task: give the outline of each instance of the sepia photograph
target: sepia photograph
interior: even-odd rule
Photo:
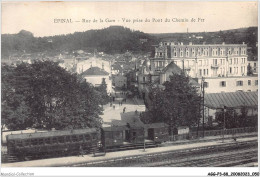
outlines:
[[[116,1],[52,1],[1,1],[1,176],[221,176],[259,176],[258,153],[258,1],[134,1],[130,2]]]

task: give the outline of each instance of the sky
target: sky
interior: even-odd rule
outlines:
[[[117,25],[124,26],[134,30],[142,31],[148,33],[163,33],[186,32],[205,32],[231,29],[254,26],[258,26],[258,6],[257,2],[243,2],[239,1],[233,2],[182,2],[177,2],[2,2],[2,19],[1,30],[2,34],[12,34],[17,33],[23,29],[32,32],[37,37],[50,36],[55,35],[66,34],[85,31],[92,29],[100,29]],[[58,19],[65,19],[65,21],[70,23],[61,23]]]

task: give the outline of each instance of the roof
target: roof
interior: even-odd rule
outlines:
[[[113,126],[109,127],[103,127],[102,129],[105,131],[121,131],[128,130],[130,129],[126,126]]]
[[[136,114],[134,111],[132,112],[121,113],[121,119],[122,123],[126,124],[125,125],[129,124],[131,128],[138,127],[144,127],[144,123],[140,120],[139,116],[139,112]]]
[[[183,70],[179,67],[173,62],[172,62],[166,66],[162,71],[162,73],[165,73],[170,70],[171,71],[176,74],[180,74],[182,71]]]
[[[257,107],[258,105],[258,93],[256,92],[230,92],[226,93],[215,93],[205,94],[205,106],[210,108],[219,109],[224,107],[224,106],[228,107],[237,108],[244,106],[249,107]]]
[[[168,128],[168,124],[162,123],[153,123],[149,124],[145,124],[145,128],[163,128],[167,126]]]
[[[42,132],[30,133],[15,134],[7,135],[7,137],[9,140],[14,139],[20,139],[37,138],[51,137],[60,136],[64,136],[74,134],[79,134],[92,133],[96,132],[96,129],[94,128],[88,128],[84,129],[75,129],[71,130],[55,131]]]
[[[92,67],[82,73],[81,75],[85,76],[88,75],[109,75],[109,73],[102,69],[97,67]]]

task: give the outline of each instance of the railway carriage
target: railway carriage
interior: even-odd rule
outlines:
[[[8,154],[14,156],[18,157],[18,159],[23,160],[27,157],[36,158],[48,156],[66,156],[64,155],[74,154],[78,153],[80,148],[86,152],[91,152],[96,145],[98,140],[97,133],[96,129],[74,129],[76,130],[55,131],[35,133],[23,134],[7,135],[7,144]]]
[[[103,127],[101,130],[102,144],[106,147],[117,147],[123,144],[125,140],[125,132],[130,130],[129,129],[129,128],[125,126],[112,126],[110,127]]]
[[[147,132],[146,136],[148,140],[151,140],[155,142],[156,143],[161,143],[169,140],[169,128],[168,124],[162,123],[154,123],[150,124],[145,124],[145,127]]]

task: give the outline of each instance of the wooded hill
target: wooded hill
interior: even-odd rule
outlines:
[[[126,28],[119,26],[112,26],[107,28],[99,30],[91,30],[83,32],[76,32],[72,34],[64,35],[59,35],[47,37],[34,37],[32,33],[24,30],[21,31],[17,34],[2,34],[2,56],[7,57],[13,53],[20,53],[24,52],[29,53],[43,52],[54,53],[58,53],[58,54],[62,51],[85,50],[93,51],[93,49],[97,49],[97,51],[104,52],[109,54],[118,53],[123,53],[127,51],[139,52],[144,51],[150,51],[153,44],[158,44],[157,38],[139,31],[133,31],[128,28]],[[139,39],[147,39],[147,42],[143,42]]]
[[[152,45],[156,45],[160,41],[165,41],[165,40],[185,43],[192,42],[195,44],[200,44],[204,42],[208,44],[220,44],[224,42],[228,44],[245,42],[250,47],[252,47],[252,53],[257,56],[257,50],[256,45],[258,32],[258,28],[256,27],[243,28],[230,30],[214,32],[186,33],[173,33],[151,34],[144,33],[139,31],[135,31],[119,26],[112,26],[107,28],[98,30],[91,30],[83,32],[76,32],[72,34],[51,36],[47,37],[34,37],[32,33],[24,30],[22,30],[17,34],[2,34],[2,39],[1,43],[2,49],[2,57],[7,57],[13,54],[30,53],[47,52],[49,55],[54,54],[58,54],[63,51],[86,50],[91,52],[94,49],[110,54],[119,53],[123,53],[127,51],[138,52],[149,52],[153,49]],[[202,36],[204,38],[195,38],[198,36]]]

